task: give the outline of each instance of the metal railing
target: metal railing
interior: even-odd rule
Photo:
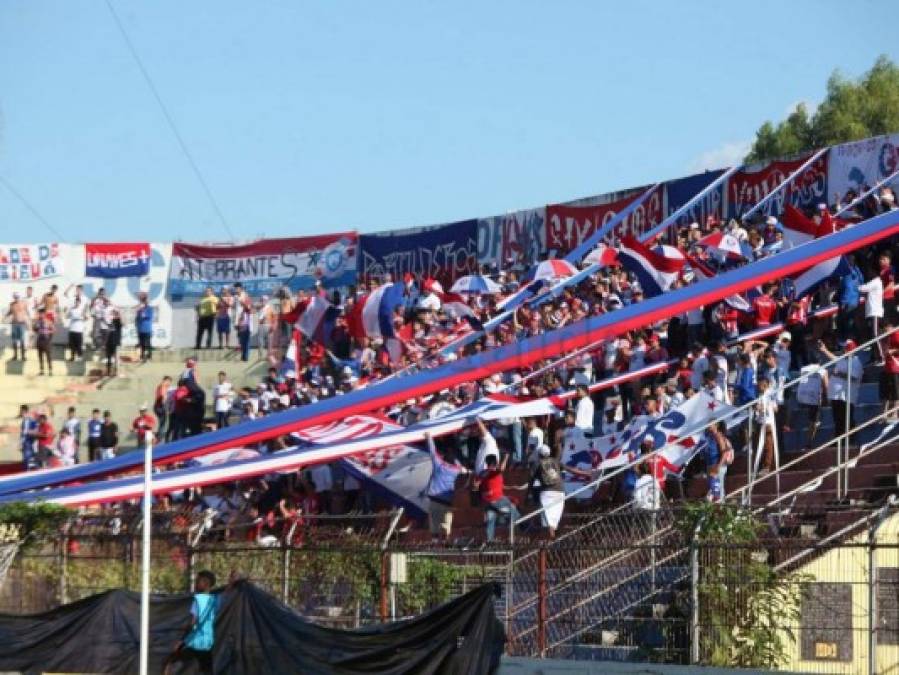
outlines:
[[[656,449],[608,472],[604,473],[594,480],[565,495],[561,501],[567,501],[587,492],[592,493],[601,485],[634,469],[647,460],[659,456],[666,447],[683,443],[712,426],[725,421],[751,414],[755,407],[762,404],[776,392],[767,393],[747,403],[733,408],[683,433],[675,439],[667,442],[665,446]],[[849,351],[819,365],[820,369],[829,369],[844,360],[856,357],[859,353],[879,343],[898,331],[897,327],[876,337]],[[521,516],[509,526],[509,544],[514,546],[514,532],[515,528],[541,515],[554,505],[543,506]],[[851,402],[852,392],[852,371],[851,364],[847,372],[846,399]],[[781,385],[780,391],[785,392],[801,383],[803,377],[797,377]],[[842,444],[837,445],[837,464],[841,463],[844,454],[848,457],[848,441],[844,450]],[[852,405],[846,405],[846,429],[850,428],[850,418]],[[860,386],[863,373],[859,372],[859,381],[856,386]],[[851,435],[847,433],[839,437],[848,439]]]

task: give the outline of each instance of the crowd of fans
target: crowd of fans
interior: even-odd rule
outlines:
[[[823,405],[833,407],[836,434],[842,434],[860,387],[863,363],[853,356],[828,371],[811,368],[866,340],[893,330],[897,316],[893,265],[897,241],[886,241],[847,257],[848,272],[819,286],[812,294],[799,298],[789,277],[766,285],[747,298],[751,312],[724,300],[602,342],[557,363],[540,362],[528,369],[470,382],[381,412],[404,425],[463,406],[489,393],[504,392],[533,399],[577,389],[569,409],[555,415],[478,424],[452,436],[427,440],[433,474],[427,489],[432,535],[449,540],[457,491],[474,489],[485,511],[486,537],[493,540],[497,521],[515,519],[529,501],[544,508],[543,524],[552,536],[562,514],[564,476],[587,480],[595,473],[562,464],[563,450],[578,435],[599,436],[622,429],[637,415],[657,417],[701,391],[721,402],[742,405],[761,397],[753,429],[726,430],[720,423],[708,429],[704,451],[686,470],[707,475],[710,499],[721,500],[726,472],[735,454],[762,440],[761,471],[774,470],[777,450],[796,421],[788,415],[783,384],[803,372],[811,383],[798,399],[809,431],[796,451],[814,444]],[[182,373],[159,382],[151,410],[141,409],[129,427],[139,446],[153,433],[160,443],[247,421],[349,392],[416,368],[425,368],[544,333],[642,301],[643,292],[633,275],[617,266],[606,267],[552,298],[518,307],[511,319],[457,351],[451,348],[455,340],[500,314],[502,300],[522,287],[527,269],[513,259],[503,266],[480,270],[498,283],[503,293],[467,295],[474,322],[442,307],[440,283],[430,278],[405,277],[403,303],[394,310],[395,344],[359,336],[352,326],[353,307],[365,289],[319,292],[338,310],[323,341],[301,337],[296,362],[285,368],[274,356],[291,340],[297,315],[309,302],[311,293],[282,291],[274,298],[251,298],[239,284],[216,292],[210,287],[198,303],[196,348],[212,348],[213,331],[219,348],[230,349],[233,332],[243,359],[248,360],[253,337],[261,354],[274,359],[266,377],[254,387],[234,387],[223,372],[209,394],[198,384],[196,359],[188,359]],[[196,508],[214,508],[227,531],[256,539],[281,536],[274,525],[305,515],[377,508],[369,492],[338,463],[284,476],[191,492]],[[783,229],[775,218],[723,223],[710,219],[678,229],[673,242],[692,262],[673,287],[699,282],[692,260],[715,272],[775,253],[783,246]],[[92,340],[96,346],[115,342],[117,310],[101,297],[86,300],[77,286],[68,304],[58,299],[55,287],[41,299],[14,297],[8,315],[13,322],[13,342],[24,357],[28,328],[35,334],[38,354],[47,356],[41,337],[64,317],[69,334],[70,357],[80,359],[87,316],[93,318]],[[27,468],[75,463],[83,440],[90,460],[112,456],[120,450],[120,429],[108,414],[94,409],[84,427],[73,409],[58,435],[45,415],[34,417],[22,406],[22,449]],[[612,497],[647,509],[656,506],[670,467],[657,457],[640,464],[620,481]],[[888,410],[899,402],[899,341],[893,333],[870,349],[871,362],[882,365],[881,396]],[[886,189],[852,209],[838,227],[896,207],[893,191]],[[699,243],[718,229],[749,245],[744,260],[735,260]],[[590,394],[589,384],[659,363],[671,363],[666,370]],[[740,334],[780,322],[785,328],[767,340],[735,340]],[[268,454],[296,444],[296,439],[281,435],[253,448]],[[836,317],[812,319],[815,310],[837,305]],[[135,320],[152,322],[152,310],[144,300]],[[808,215],[818,222],[827,208],[824,204]],[[149,340],[142,341],[142,358],[152,358]],[[392,278],[369,280],[371,290]],[[523,484],[505,486],[510,475]],[[640,449],[652,453],[651,438]]]

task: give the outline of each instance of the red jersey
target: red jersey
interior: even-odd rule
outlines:
[[[884,268],[882,268],[879,273],[883,286],[883,300],[893,299],[895,296],[895,292],[891,285],[894,283],[894,276],[891,265]]]
[[[719,305],[718,316],[724,330],[729,335],[736,335],[738,332],[738,324],[739,314],[737,310],[725,304]]]
[[[803,325],[807,323],[808,316],[809,298],[806,296],[792,303],[789,310],[786,322],[788,326]]]
[[[488,469],[481,475],[481,495],[485,502],[490,503],[496,501],[504,496],[504,481],[502,473],[495,469]]]
[[[777,304],[769,295],[763,294],[755,299],[753,303],[753,307],[755,315],[755,323],[756,327],[762,327],[771,325],[777,310]]]
[[[155,428],[156,422],[155,418],[148,413],[139,416],[132,421],[132,430],[135,431],[139,441],[144,441],[146,432],[151,431]]]
[[[48,421],[39,424],[37,428],[37,432],[36,436],[41,446],[51,446],[55,436],[55,430],[51,423]]]

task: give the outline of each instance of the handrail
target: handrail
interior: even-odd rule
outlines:
[[[754,477],[753,486],[772,478],[792,467],[797,465],[835,444],[848,439],[860,431],[886,419],[887,415],[899,411],[899,406],[886,411],[882,412],[862,423],[858,424],[850,430],[838,436],[835,436],[814,449],[804,453],[773,471],[762,476]],[[744,497],[750,485],[748,483],[733,492],[726,495],[726,497]],[[838,465],[846,464],[846,468],[851,468],[850,464],[858,460],[861,454]],[[792,491],[785,494],[784,497],[792,496]]]
[[[847,469],[855,468],[859,460],[870,455],[891,443],[899,436],[899,431],[887,437],[877,439],[861,448],[856,456],[845,460],[826,470],[816,477],[786,493],[776,497],[766,504],[766,507],[782,503],[788,498],[797,496],[806,491],[816,483],[820,483],[824,479]],[[899,406],[890,410],[880,413],[864,424],[868,425],[881,419],[894,412],[899,411]],[[832,440],[834,442],[854,434],[863,426],[859,426]],[[899,425],[893,424],[893,428]],[[761,480],[768,477],[764,476]],[[756,508],[755,512],[760,511]]]
[[[551,507],[590,490],[595,490],[601,484],[634,468],[648,459],[659,455],[667,446],[679,444],[707,428],[724,420],[732,418],[749,410],[758,404],[764,397],[758,397],[752,401],[732,409],[690,430],[664,446],[655,450],[613,470],[609,473],[605,473],[597,478],[549,505]],[[875,337],[852,350],[844,353],[820,365],[820,369],[826,369],[845,359],[855,355],[861,351],[870,347],[898,331],[899,326],[889,331]],[[514,543],[514,527],[523,523],[545,512],[546,506],[541,507],[520,517],[509,526],[510,538],[510,544]],[[803,380],[801,376],[784,383],[780,391],[785,391],[791,387],[796,386]]]

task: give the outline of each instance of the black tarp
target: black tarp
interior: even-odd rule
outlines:
[[[340,630],[314,625],[250,582],[242,581],[221,592],[214,653],[215,672],[236,674],[289,673],[350,675],[357,673],[465,675],[494,672],[498,666],[504,643],[504,631],[494,612],[494,585],[486,584],[417,618],[355,630]],[[135,673],[138,669],[140,594],[116,589],[37,615],[0,615],[0,671],[107,673]],[[184,633],[192,597],[186,596],[154,596],[151,605],[151,672],[161,672],[161,663]]]

